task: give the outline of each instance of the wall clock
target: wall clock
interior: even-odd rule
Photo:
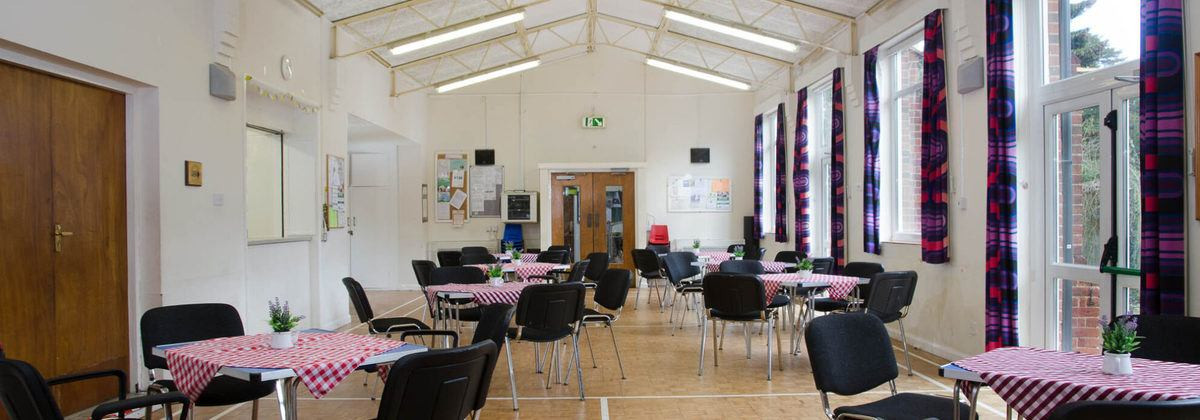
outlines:
[[[288,56],[284,55],[281,59],[280,65],[280,69],[282,78],[286,81],[291,79],[293,75],[293,69],[291,60]]]

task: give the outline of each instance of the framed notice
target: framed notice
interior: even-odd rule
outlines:
[[[466,153],[454,152],[441,152],[436,154],[435,161],[434,222],[462,224],[467,220],[470,204],[468,200],[469,194],[468,161]]]
[[[469,197],[470,217],[495,218],[501,217],[501,196],[503,189],[503,175],[504,167],[497,165],[490,165],[486,166],[472,166],[469,175]]]
[[[667,208],[668,212],[732,212],[731,182],[729,178],[678,176],[670,176],[667,197],[668,203]]]

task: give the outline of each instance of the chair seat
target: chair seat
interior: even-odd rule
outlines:
[[[880,418],[890,420],[914,420],[937,419],[947,420],[953,418],[955,404],[961,414],[960,418],[965,419],[969,418],[970,407],[962,403],[955,403],[952,399],[921,394],[909,393],[901,393],[890,397],[862,405],[837,407],[834,411],[835,415],[848,414]]]
[[[769,303],[768,308],[777,308],[786,306],[790,304],[791,300],[789,296],[782,294],[776,294],[773,298],[771,302]]]
[[[838,300],[827,298],[818,298],[814,300],[814,310],[821,312],[843,311],[849,308],[850,304],[847,300]]]
[[[735,314],[725,313],[715,309],[710,310],[710,315],[714,318],[729,321],[757,321],[762,320],[762,313],[757,311],[740,314]]]
[[[662,279],[666,278],[662,275],[662,273],[658,271],[650,272],[644,272],[644,271],[639,274],[644,278],[649,279]]]
[[[391,331],[396,332],[415,330],[422,330],[429,329],[428,325],[417,319],[406,317],[393,317],[391,318],[377,318],[370,321],[371,326],[376,332],[383,333],[387,332],[389,328],[397,327]]]
[[[526,327],[520,329],[520,334],[518,337],[518,329],[514,327],[509,329],[507,333],[508,338],[532,342],[553,342],[572,335],[573,329],[568,327],[557,331],[549,331],[530,328]]]
[[[466,307],[468,308],[453,309],[447,310],[447,314],[450,318],[468,322],[477,322],[481,319],[482,312],[479,307]]]
[[[218,375],[213,378],[194,403],[198,406],[221,406],[237,404],[265,397],[275,392],[275,381],[255,382],[249,382],[224,375]],[[179,390],[173,380],[157,380],[153,384],[161,386],[173,392]]]
[[[586,322],[611,322],[615,317],[611,314],[603,313],[591,308],[585,308],[584,313],[583,320]]]

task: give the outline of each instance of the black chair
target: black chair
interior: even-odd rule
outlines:
[[[858,286],[858,295],[862,298],[862,302],[856,302],[849,299],[841,299],[819,298],[814,301],[814,307],[816,311],[823,312],[845,311],[866,305],[870,297],[871,285],[869,281],[867,284]],[[872,278],[876,274],[884,272],[883,266],[877,263],[869,262],[849,262],[842,270],[840,275],[853,277],[868,278]]]
[[[563,261],[568,259],[566,251],[560,250],[546,250],[548,251],[543,251],[537,254],[536,262],[542,263],[561,264],[566,264]]]
[[[658,255],[662,255],[671,252],[670,245],[654,244],[650,244],[645,248],[651,251]]]
[[[155,369],[169,370],[166,359],[152,354],[155,346],[245,335],[243,323],[236,309],[231,305],[220,303],[202,303],[156,307],[145,312],[140,319],[140,330],[144,365],[150,372],[148,392],[164,393],[178,391],[174,380],[155,380],[154,373]],[[261,381],[249,382],[224,375],[217,375],[212,380],[193,404],[197,406],[224,406],[252,402],[252,418],[257,419],[259,399],[274,392],[275,381]],[[172,412],[167,406],[166,413]]]
[[[49,387],[85,380],[112,377],[117,380],[117,400],[98,405],[93,409],[90,418],[96,420],[115,413],[123,420],[125,411],[137,408],[150,408],[158,405],[183,404],[182,416],[186,418],[192,402],[181,392],[158,393],[128,400],[126,392],[128,388],[127,377],[122,370],[113,370],[89,372],[52,378],[47,381],[35,367],[23,361],[12,359],[0,358],[0,398],[10,419],[27,420],[62,420],[64,417]]]
[[[467,254],[463,254],[460,260],[460,264],[463,266],[486,264],[496,264],[498,261],[494,255],[487,253],[471,253]]]
[[[588,255],[587,259],[589,263],[586,271],[584,277],[585,286],[589,288],[595,288],[596,285],[608,270],[609,262],[609,255],[605,252],[596,252]]]
[[[568,276],[564,283],[582,283],[586,272],[590,262],[585,260],[574,263],[569,272],[565,272]],[[535,279],[544,280],[550,283],[556,283],[561,279],[557,274],[552,271],[544,275],[533,275],[526,277],[529,279]]]
[[[691,309],[691,305],[695,305],[698,311],[701,306],[694,300],[702,295],[703,288],[700,280],[695,278],[701,274],[701,267],[694,265],[698,260],[698,256],[691,252],[672,252],[661,258],[666,270],[667,278],[672,285],[675,292],[672,296],[671,311],[668,322],[674,322],[674,315],[679,297],[684,298],[685,306],[684,310]],[[703,315],[697,312],[698,323],[703,324]],[[684,314],[682,312],[678,328],[682,329]],[[690,296],[692,302],[687,301]],[[674,329],[671,334],[674,335]]]
[[[914,296],[917,279],[917,274],[913,271],[902,271],[900,272],[887,272],[876,274],[871,281],[873,285],[870,298],[864,310],[867,313],[875,316],[885,323],[897,322],[900,330],[902,343],[909,377],[912,375],[911,359],[909,353],[903,321],[912,302]]]
[[[561,245],[553,245],[549,247],[548,246],[547,251],[563,251],[562,260],[559,261],[559,263],[564,264],[571,264],[573,260],[573,254],[572,250],[569,246]]]
[[[437,269],[437,265],[434,262],[426,260],[413,260],[411,263],[419,286],[424,296],[425,290],[430,284],[433,269]],[[427,304],[427,314],[433,319],[435,306],[431,304]]]
[[[514,312],[514,306],[506,304],[493,304],[485,306],[480,309],[481,313],[480,320],[475,327],[471,344],[476,344],[490,340],[499,348],[503,348],[511,361],[511,350],[505,344],[505,337],[508,331]],[[444,336],[451,339],[453,348],[458,346],[459,336],[457,332],[449,330],[426,330],[424,331],[414,331],[402,333],[400,339],[405,340],[410,336]],[[480,398],[486,399],[488,391],[486,386]],[[510,363],[508,367],[510,378],[513,373],[513,367]]]
[[[745,246],[744,244],[732,244],[727,246],[727,248],[726,252],[729,253],[733,253],[739,251],[739,250],[744,252],[746,251]]]
[[[969,419],[970,406],[946,398],[914,393],[896,393],[895,380],[898,376],[898,370],[891,342],[883,322],[873,316],[857,313],[827,315],[814,319],[805,331],[805,340],[813,372],[813,378],[826,414],[831,419],[840,416],[860,418],[895,418],[901,412],[904,419],[953,418],[954,410],[958,410],[962,419]],[[889,383],[892,395],[884,399],[856,406],[843,406],[831,410],[828,393],[846,396],[859,395],[886,383]]]
[[[719,263],[719,272],[725,273],[758,275],[765,274],[765,270],[761,262],[749,260],[727,260]]]
[[[456,267],[441,267],[431,270],[430,285],[463,284],[482,284],[488,282],[487,275],[477,267],[458,266]],[[437,318],[471,322],[478,322],[481,314],[479,309],[471,298],[461,298],[457,299],[437,299],[429,304],[435,306],[435,313],[442,314]]]
[[[806,257],[804,253],[796,251],[786,251],[780,251],[775,255],[774,260],[776,262],[781,262],[797,264]],[[785,272],[792,273],[797,272],[799,268],[791,267],[784,270]]]
[[[783,368],[782,360],[781,339],[778,333],[778,312],[767,307],[765,285],[755,275],[723,273],[708,273],[704,278],[702,287],[706,312],[705,321],[711,320],[713,327],[714,366],[719,366],[718,354],[719,350],[718,337],[724,334],[723,324],[730,322],[742,323],[748,327],[750,323],[764,323],[767,331],[767,380],[772,380],[771,339],[774,332],[776,343],[776,352],[779,358],[779,368]],[[707,339],[707,324],[702,329],[698,374],[703,375],[704,346]],[[750,358],[749,332],[747,327],[747,358]],[[723,325],[718,334],[718,320]]]
[[[460,420],[483,408],[497,358],[498,348],[489,340],[465,347],[432,350],[403,357],[393,364],[389,372],[377,415],[377,420],[423,419],[440,420]]]
[[[587,341],[594,368],[597,367],[590,339],[586,329],[589,324],[603,324],[610,332],[622,379],[626,379],[612,323],[619,319],[627,298],[632,282],[632,275],[630,271],[622,269],[608,269],[601,277],[598,283],[592,300],[599,306],[611,312],[603,312],[590,308],[585,308],[582,320],[582,328]]]
[[[1048,420],[1123,420],[1127,419],[1154,420],[1200,419],[1200,399],[1182,399],[1184,400],[1155,401],[1077,401],[1061,405],[1050,413]]]
[[[368,326],[368,334],[373,336],[382,334],[389,338],[394,333],[412,330],[428,330],[429,326],[423,322],[414,318],[400,317],[376,318],[367,296],[360,283],[351,277],[344,277],[342,281],[347,291],[359,321]]]
[[[540,248],[526,248],[523,253],[534,254],[538,254],[541,252]]]
[[[1138,335],[1143,336],[1140,347],[1131,353],[1133,357],[1180,363],[1200,364],[1200,348],[1197,344],[1200,340],[1200,318],[1174,315],[1137,315]]]
[[[515,322],[518,327],[509,329],[505,341],[513,340],[537,343],[550,343],[551,370],[558,372],[557,364],[559,349],[558,341],[571,337],[574,349],[573,363],[577,370],[580,398],[584,400],[584,387],[579,359],[579,331],[585,308],[586,288],[580,283],[564,283],[562,284],[539,284],[526,287],[522,292],[517,304]],[[518,409],[515,375],[510,372],[510,383],[514,410]],[[550,375],[547,371],[546,388],[550,387]],[[508,364],[512,366],[511,352],[508,352]]]
[[[658,294],[660,301],[660,312],[663,306],[662,291],[655,283],[662,283],[664,287],[668,281],[665,275],[659,256],[654,250],[648,249],[634,249],[632,252],[634,265],[637,270],[640,277],[646,280],[647,287],[652,287]],[[635,297],[635,305],[634,309],[636,310],[640,294],[641,288],[639,284]],[[649,305],[651,296],[648,291],[648,303]]]
[[[487,247],[479,246],[469,246],[465,247],[462,247],[461,250],[462,255],[482,254],[486,254],[491,255],[491,253]]]
[[[438,251],[436,255],[438,260],[438,265],[442,267],[453,267],[462,265],[461,262],[462,252],[453,250],[444,250],[442,251]]]
[[[811,259],[814,267],[813,272],[816,274],[832,274],[834,269],[835,261],[833,258],[825,257],[827,258],[815,258]]]

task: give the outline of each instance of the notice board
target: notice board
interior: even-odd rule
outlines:
[[[469,197],[470,217],[500,218],[501,214],[501,196],[503,189],[503,177],[504,167],[497,165],[472,166],[469,175]]]
[[[469,187],[467,154],[459,152],[441,152],[436,154],[435,164],[436,178],[436,187],[434,204],[435,222],[462,224],[466,221],[470,205],[468,198]]]
[[[731,183],[729,178],[678,176],[670,176],[667,197],[668,201],[668,212],[731,212],[732,208]]]

